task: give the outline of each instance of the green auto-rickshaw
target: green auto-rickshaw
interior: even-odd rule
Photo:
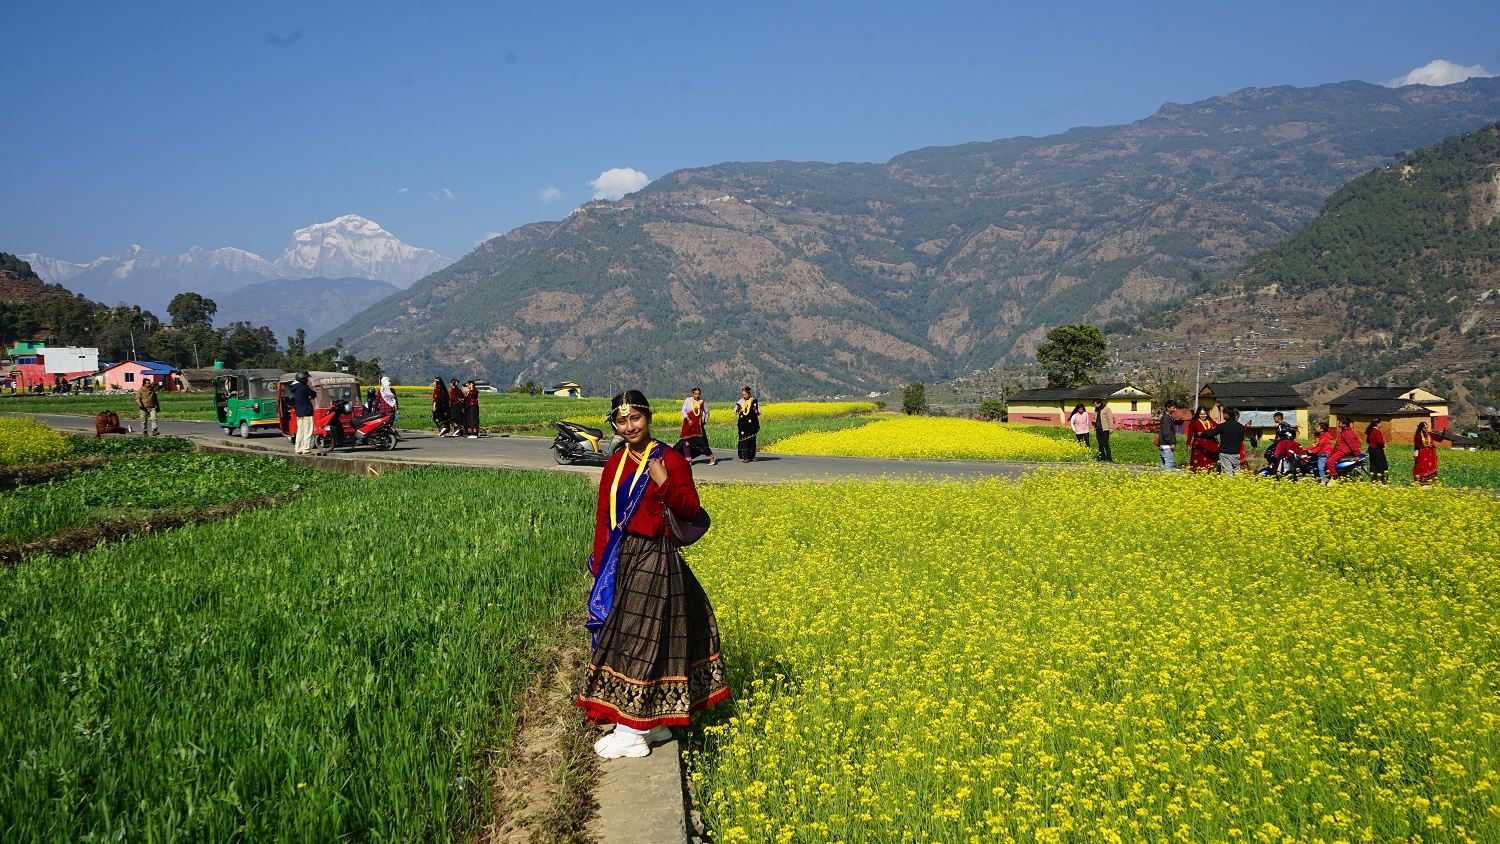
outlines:
[[[277,407],[278,383],[283,373],[278,369],[249,369],[245,370],[225,370],[216,375],[213,381],[217,422],[226,433],[248,439],[256,430],[275,432],[278,428]]]

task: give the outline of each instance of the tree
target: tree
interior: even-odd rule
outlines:
[[[979,410],[980,415],[986,420],[993,421],[1006,421],[1007,413],[1006,405],[1002,401],[994,399],[985,399],[980,403]]]
[[[274,334],[270,328],[265,326],[256,327],[247,322],[236,321],[218,332],[221,339],[223,362],[229,367],[251,366],[276,354],[276,344]]]
[[[1104,367],[1107,361],[1105,355],[1106,342],[1098,327],[1087,324],[1058,326],[1047,334],[1047,342],[1040,345],[1035,353],[1038,363],[1046,373],[1049,387],[1066,389],[1096,383],[1089,373]]]
[[[175,295],[166,308],[175,328],[185,330],[196,325],[211,327],[217,307],[214,301],[191,291]]]
[[[902,409],[908,415],[915,415],[925,413],[928,408],[925,392],[925,385],[921,382],[912,382],[903,390]]]

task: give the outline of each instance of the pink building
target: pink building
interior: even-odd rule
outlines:
[[[115,389],[136,390],[147,380],[153,381],[161,391],[176,391],[180,389],[180,379],[176,368],[161,362],[127,361],[109,366],[97,374],[98,383],[106,389]]]

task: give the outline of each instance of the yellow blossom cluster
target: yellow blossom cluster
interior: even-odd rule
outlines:
[[[1007,460],[1037,462],[1086,462],[1094,459],[1091,450],[1075,441],[1042,436],[1014,427],[967,419],[917,416],[902,416],[882,420],[857,428],[834,431],[809,432],[778,441],[771,450],[782,453],[893,458]]]
[[[72,447],[65,437],[47,426],[27,417],[2,417],[0,421],[0,466],[42,463],[66,459],[72,454]]]
[[[873,402],[823,402],[801,401],[793,402],[761,403],[761,419],[766,420],[828,417],[876,412],[880,406]],[[733,412],[731,403],[729,413]]]
[[[719,842],[1087,842],[1156,841],[1221,842],[1500,841],[1500,509],[1488,494],[1447,494],[1367,485],[1262,484],[1232,477],[1043,471],[1016,481],[806,484],[770,488],[714,486],[701,491],[718,527],[687,553],[715,605],[736,698],[705,715],[702,746],[688,760],[702,807]]]

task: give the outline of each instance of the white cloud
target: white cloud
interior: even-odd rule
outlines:
[[[1463,66],[1445,60],[1439,59],[1413,70],[1404,76],[1385,83],[1386,87],[1400,87],[1413,84],[1419,84],[1431,86],[1443,86],[1460,82],[1473,77],[1488,78],[1496,76],[1481,65]]]
[[[631,168],[614,168],[603,172],[598,178],[587,183],[595,190],[593,200],[615,200],[644,187],[652,181],[647,175]]]
[[[503,236],[503,232],[492,232],[486,232],[484,236],[474,244],[476,247],[495,238]]]
[[[435,192],[429,192],[429,195],[432,200],[436,202],[440,202],[446,200],[452,200],[454,196],[453,192],[446,187]]]
[[[561,191],[555,187],[549,184],[544,186],[538,190],[538,195],[541,201],[545,203],[549,203],[561,199],[563,195]]]
[[[409,190],[409,188],[404,187],[396,189],[398,195],[407,193]]]

